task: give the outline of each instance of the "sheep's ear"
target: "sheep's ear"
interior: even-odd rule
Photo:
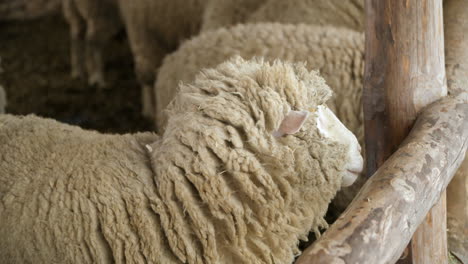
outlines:
[[[277,130],[272,133],[276,137],[280,137],[285,135],[297,133],[303,125],[305,122],[310,113],[311,112],[305,111],[293,111],[291,110],[285,117]]]

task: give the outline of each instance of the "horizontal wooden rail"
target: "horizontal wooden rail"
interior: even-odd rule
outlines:
[[[325,232],[321,238],[304,251],[296,264],[327,264],[334,263],[345,264],[358,263],[362,264],[395,263],[401,255],[416,229],[445,189],[463,160],[468,146],[468,93],[464,93],[454,97],[446,97],[424,109],[409,135],[394,154],[387,160],[367,182],[348,208],[330,228]]]

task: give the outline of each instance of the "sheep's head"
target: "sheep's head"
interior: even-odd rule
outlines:
[[[271,64],[260,60],[245,61],[237,57],[212,69],[204,70],[191,85],[180,85],[180,92],[168,108],[169,116],[168,125],[158,150],[154,152],[161,190],[171,197],[172,187],[163,183],[192,182],[184,187],[198,192],[198,203],[208,207],[211,214],[225,226],[237,228],[219,234],[219,241],[249,240],[242,251],[238,263],[255,261],[243,258],[257,245],[267,243],[266,248],[282,248],[276,252],[268,252],[278,258],[291,257],[298,238],[302,238],[310,229],[325,225],[323,218],[329,203],[341,186],[351,184],[362,169],[362,158],[357,140],[352,133],[343,126],[325,104],[332,92],[317,72],[308,72],[304,65],[276,62]],[[247,235],[238,230],[249,230]],[[237,243],[235,248],[242,247]]]
[[[276,152],[281,150],[280,146],[287,146],[293,150],[307,146],[317,149],[309,151],[314,160],[324,169],[328,164],[319,160],[335,161],[329,165],[342,175],[341,186],[348,186],[352,184],[363,169],[363,161],[357,139],[338,119],[334,114],[325,104],[330,97],[332,92],[317,72],[307,70],[303,64],[296,64],[277,62],[271,64],[260,59],[246,61],[239,57],[235,57],[229,61],[220,65],[216,69],[205,70],[196,80],[194,84],[181,87],[182,96],[179,100],[190,99],[177,105],[183,113],[191,106],[195,111],[200,110],[217,120],[238,128],[242,127],[247,137],[246,141],[251,142],[256,155],[264,155],[268,161]],[[327,157],[319,157],[321,152],[327,153]],[[270,144],[270,140],[280,144]],[[169,109],[175,110],[172,104]],[[279,157],[285,154],[278,153]]]

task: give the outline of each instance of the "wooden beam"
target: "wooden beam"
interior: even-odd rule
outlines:
[[[410,130],[421,108],[447,94],[447,89],[445,81],[445,67],[442,10],[441,0],[434,0],[420,1],[366,0],[366,58],[365,75],[363,96],[366,137],[367,172],[370,177],[377,169],[398,147]]]
[[[394,263],[398,260],[412,236],[430,209],[438,200],[463,160],[468,144],[468,94],[463,94],[455,98],[447,97],[435,103],[423,111],[411,132],[399,148],[378,170],[366,183],[348,208],[328,230],[316,242],[306,249],[296,263],[301,264],[356,263],[364,264],[387,263]],[[436,263],[431,261],[425,264]]]
[[[444,18],[446,67],[449,89],[449,93],[456,93],[462,91],[468,91],[468,0],[444,0]],[[467,157],[447,189],[448,197],[447,196],[448,235],[448,242],[449,250],[461,260],[465,263],[468,263],[468,159]]]
[[[369,178],[397,148],[409,132],[417,115],[421,108],[447,94],[445,75],[445,66],[442,9],[442,0],[423,0],[403,1],[381,0],[366,0],[366,13],[367,17],[366,34],[366,59],[365,78],[363,95],[366,141],[367,171]],[[424,222],[418,231],[425,234],[417,234],[414,242],[400,263],[407,263],[424,264],[433,263],[442,264],[447,263],[446,236],[446,220],[435,222]],[[429,215],[428,219],[437,220],[446,218],[445,205],[439,205],[438,215]],[[428,249],[432,255],[425,255]]]

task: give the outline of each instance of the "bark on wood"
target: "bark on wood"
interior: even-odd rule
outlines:
[[[363,96],[366,134],[367,172],[371,176],[383,162],[396,150],[411,128],[421,108],[445,95],[447,91],[445,80],[445,68],[442,15],[442,0],[413,1],[396,1],[386,0],[382,1],[366,0],[366,61],[364,91]]]
[[[367,23],[366,32],[366,55],[365,86],[363,95],[366,137],[367,171],[369,178],[396,149],[409,132],[417,115],[421,108],[445,95],[447,91],[445,75],[445,66],[442,9],[442,0],[408,1],[398,1],[384,0],[380,1],[366,0]],[[416,236],[430,239],[425,241],[416,239],[412,246],[408,250],[407,258],[399,263],[413,263],[422,264],[435,263],[442,264],[447,263],[446,252],[446,239],[437,244],[432,244],[427,241],[445,238],[446,222],[436,223],[424,222],[418,232],[425,232]],[[445,211],[441,211],[442,216],[427,216],[434,220],[445,219]],[[433,253],[431,257],[423,255],[427,249]],[[429,246],[437,246],[442,248],[433,248]],[[434,255],[438,252],[445,252],[440,254]]]
[[[411,237],[430,209],[438,200],[463,160],[468,144],[468,94],[463,94],[455,98],[447,97],[435,103],[423,111],[410,134],[401,145],[399,149],[389,158],[367,182],[348,208],[332,226],[324,233],[322,237],[306,250],[297,261],[298,264],[325,264],[336,263],[342,264],[358,263],[362,264],[393,263],[399,259]]]
[[[445,41],[446,66],[449,89],[449,93],[456,93],[460,91],[468,91],[468,0],[444,0],[444,7]],[[467,157],[462,165],[447,188],[447,199],[448,203],[447,207],[448,225],[448,243],[450,251],[465,263],[468,263],[468,159]]]
[[[413,236],[411,244],[411,252],[412,254],[410,259],[415,263],[432,263],[436,264],[441,263],[448,263],[447,244],[447,234],[446,230],[440,230],[440,226],[446,227],[446,192],[443,192],[440,199],[432,209],[430,214],[428,214]]]

